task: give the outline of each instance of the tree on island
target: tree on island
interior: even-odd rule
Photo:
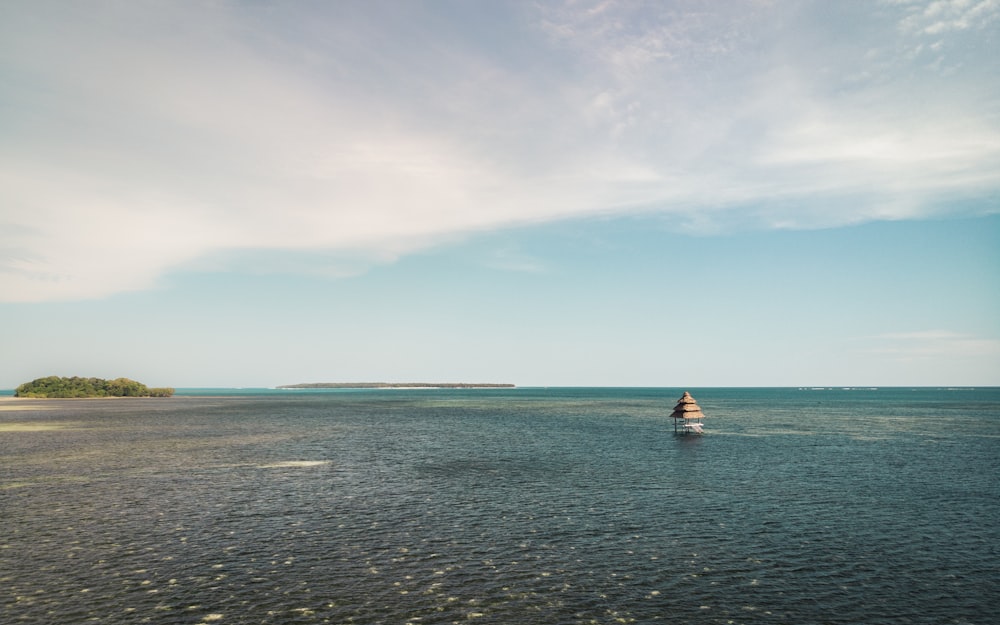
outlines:
[[[111,380],[95,378],[47,376],[19,385],[15,391],[15,397],[32,398],[83,398],[106,397],[171,397],[174,392],[174,388],[150,388],[139,382],[126,378],[118,378]]]

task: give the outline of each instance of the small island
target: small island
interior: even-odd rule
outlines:
[[[420,382],[398,383],[372,382],[374,383],[303,383],[277,386],[281,389],[398,389],[419,388],[450,389],[515,388],[515,384],[497,383],[424,383]]]
[[[126,378],[118,378],[111,380],[97,378],[48,376],[19,385],[15,391],[15,397],[24,398],[91,398],[114,397],[171,397],[174,392],[174,388],[151,388],[139,382]]]

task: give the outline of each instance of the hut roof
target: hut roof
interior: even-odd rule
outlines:
[[[704,417],[703,413],[690,393],[685,391],[675,406],[672,417],[676,419],[700,419]]]

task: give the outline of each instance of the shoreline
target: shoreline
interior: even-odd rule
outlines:
[[[421,382],[409,383],[395,383],[374,382],[370,383],[304,383],[275,386],[276,389],[469,389],[516,388],[516,385],[507,383],[425,383]]]

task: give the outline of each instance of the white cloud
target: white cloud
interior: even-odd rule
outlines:
[[[524,251],[514,244],[493,249],[483,261],[486,266],[495,270],[535,274],[548,272],[548,267],[544,260]]]
[[[1000,138],[996,107],[999,86],[980,77],[997,62],[958,49],[953,32],[979,38],[1000,10],[991,2],[883,4],[878,10],[842,5],[835,21],[778,3],[579,3],[501,6],[505,20],[464,21],[407,3],[245,5],[240,3],[14,3],[0,8],[0,71],[4,106],[0,131],[0,298],[11,301],[88,298],[147,287],[177,267],[236,266],[250,270],[310,271],[339,276],[471,232],[587,215],[654,211],[676,215],[679,226],[715,232],[737,222],[777,227],[818,227],[876,219],[921,217],[944,209],[945,199],[986,197],[1000,187]],[[948,54],[951,75],[920,68]]]
[[[933,359],[941,360],[944,368],[962,360],[984,358],[991,363],[991,368],[996,369],[997,358],[1000,358],[1000,340],[983,338],[946,330],[929,330],[912,332],[890,333],[875,336],[865,342],[875,343],[864,351],[869,354],[889,357],[894,360],[905,362]]]
[[[927,2],[919,2],[911,3],[911,12],[901,23],[902,28],[908,31],[929,35],[937,35],[951,31],[960,31],[972,28],[979,29],[986,28],[1000,16],[1000,0],[934,0]]]

